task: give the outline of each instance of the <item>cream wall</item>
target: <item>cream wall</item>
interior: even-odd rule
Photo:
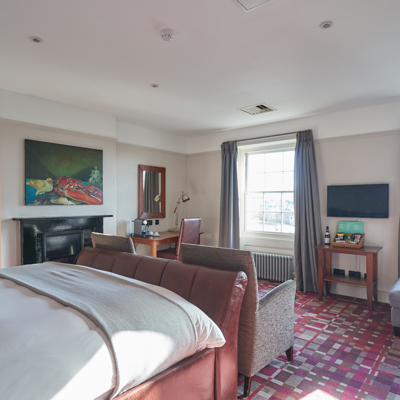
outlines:
[[[104,231],[115,235],[116,227],[116,139],[90,135],[85,135],[53,128],[40,127],[30,124],[7,121],[1,121],[1,128],[1,220],[2,267],[20,265],[20,246],[19,223],[11,219],[17,217],[41,217],[79,215],[114,215],[114,218],[104,218]],[[93,148],[103,150],[104,204],[96,206],[85,205],[67,206],[24,206],[24,200],[25,186],[24,139],[37,140],[69,145]]]
[[[389,219],[363,219],[367,245],[383,247],[378,256],[379,271],[378,278],[378,297],[380,301],[388,302],[388,293],[396,280],[398,275],[397,258],[397,247],[399,218],[400,182],[398,171],[400,171],[400,131],[395,132],[360,135],[349,137],[315,140],[315,147],[320,195],[322,226],[324,233],[326,225],[330,226],[331,234],[336,233],[339,218],[327,218],[326,195],[327,185],[344,184],[389,183],[389,202],[390,206]],[[188,156],[188,187],[195,195],[197,199],[190,204],[190,214],[202,216],[202,228],[206,233],[204,237],[204,244],[218,246],[219,204],[221,173],[220,152],[211,152]],[[346,255],[333,255],[333,267],[356,270],[365,271],[365,258]],[[332,292],[340,294],[366,298],[366,289],[340,284],[332,284]],[[255,242],[256,247],[277,248],[277,253],[287,254],[286,244],[278,243],[274,240],[257,238]]]
[[[400,101],[396,102],[333,113],[310,116],[283,121],[273,122],[240,128],[214,132],[210,134],[190,138],[188,142],[188,154],[219,150],[222,142],[226,141],[244,139],[293,132],[297,132],[303,130],[312,129],[315,140],[361,134],[387,131],[400,129]],[[253,122],[252,118],[249,114],[249,125]]]
[[[221,182],[221,156],[219,151],[210,153],[191,155],[188,158],[188,192],[191,197],[191,201],[187,203],[190,215],[193,217],[201,217],[201,231],[204,232],[201,236],[201,244],[213,246],[218,246]]]
[[[185,190],[187,181],[187,139],[143,128],[117,120],[115,116],[98,113],[93,111],[32,96],[0,89],[0,141],[4,145],[0,146],[1,196],[1,234],[2,251],[0,258],[2,267],[20,264],[18,223],[11,219],[17,217],[110,214],[115,217],[105,219],[104,228],[105,233],[114,234],[125,234],[130,230],[125,223],[137,217],[137,164],[167,166],[167,198],[166,203],[167,219],[160,219],[160,230],[165,230],[173,226],[173,210],[181,190]],[[26,138],[64,144],[103,149],[104,163],[104,206],[66,206],[61,208],[53,206],[24,206],[24,163],[23,142]],[[181,217],[188,215],[187,203],[181,207]],[[144,247],[138,251],[146,253],[148,248]],[[164,150],[172,150],[179,153],[168,152]]]
[[[180,218],[188,217],[195,215],[190,215],[188,206],[196,196],[187,188],[187,155],[126,144],[117,143],[117,178],[116,182],[117,190],[117,206],[116,210],[117,220],[117,235],[126,235],[130,230],[133,231],[133,222],[131,226],[131,221],[138,217],[138,198],[137,194],[138,186],[138,164],[148,165],[166,168],[166,218],[159,219],[160,223],[158,227],[153,223],[152,231],[164,231],[174,227],[174,208],[182,190],[188,193],[191,199],[189,202],[180,204]],[[138,245],[137,252],[140,254],[150,255],[150,246],[142,245]]]
[[[2,237],[1,232],[2,226],[1,222],[2,220],[1,209],[2,209],[1,205],[2,193],[2,186],[1,188],[2,180],[2,176],[1,178],[2,172],[2,164],[0,159],[0,268],[2,268],[2,258],[3,260],[2,251]],[[2,154],[2,124],[0,124],[0,154]],[[1,104],[1,92],[0,94],[0,106]]]
[[[68,130],[78,132],[116,138],[116,117],[110,115],[104,114],[74,106],[60,103],[37,97],[0,89],[0,118],[16,121],[25,122],[43,126]]]
[[[341,218],[327,217],[327,186],[341,184],[362,184],[389,183],[389,219],[376,219],[360,218],[359,220],[364,222],[365,245],[378,246],[384,247],[378,254],[378,297],[380,301],[388,301],[387,295],[398,276],[398,236],[399,216],[400,182],[398,171],[400,171],[400,159],[399,155],[400,143],[400,131],[387,134],[383,133],[372,135],[366,135],[337,139],[320,140],[315,143],[315,149],[317,162],[323,232],[327,224],[334,235],[337,231],[338,222]],[[351,269],[365,272],[365,257],[333,254],[332,259],[333,268]],[[334,292],[365,298],[365,289],[341,284],[332,284]]]
[[[153,230],[162,231],[167,230],[174,225],[174,210],[175,204],[182,190],[186,191],[193,197],[187,189],[187,155],[123,143],[118,143],[115,139],[12,121],[3,120],[0,124],[1,154],[1,180],[2,184],[1,207],[1,215],[2,267],[12,266],[20,264],[20,246],[19,223],[11,219],[15,217],[34,217],[80,215],[98,215],[109,214],[115,217],[104,219],[104,233],[126,235],[132,231],[131,221],[137,217],[138,164],[166,167],[166,218],[159,219],[160,223],[159,227],[153,226]],[[24,206],[24,139],[40,140],[69,145],[103,149],[104,191],[104,206]],[[190,201],[180,206],[180,218],[190,216],[188,207]],[[140,245],[137,250],[141,254],[150,254],[149,246]]]
[[[187,138],[160,132],[126,123],[121,121],[117,121],[117,137],[119,142],[155,149],[186,154],[187,152]]]

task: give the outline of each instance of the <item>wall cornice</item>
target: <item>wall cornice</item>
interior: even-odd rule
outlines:
[[[68,130],[60,128],[46,126],[32,123],[13,120],[2,118],[0,118],[0,125],[8,125],[24,127],[28,129],[38,129],[49,132],[58,133],[76,136],[94,139],[98,139],[111,142],[115,142],[119,141],[115,138],[99,135]]]

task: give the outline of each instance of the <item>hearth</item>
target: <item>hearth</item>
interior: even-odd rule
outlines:
[[[81,249],[85,246],[92,246],[91,237],[91,232],[96,232],[103,233],[103,219],[113,215],[102,215],[98,216],[83,216],[28,218],[13,218],[13,220],[20,221],[21,253],[21,264],[29,264],[40,263],[46,261],[52,261],[74,263]]]

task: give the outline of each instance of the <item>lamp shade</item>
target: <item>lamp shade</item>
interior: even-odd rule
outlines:
[[[182,193],[182,202],[186,202],[190,200],[189,196],[183,192]]]

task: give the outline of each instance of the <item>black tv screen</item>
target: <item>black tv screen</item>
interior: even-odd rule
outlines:
[[[327,186],[327,217],[375,218],[389,218],[389,184],[370,184],[368,185],[353,185]]]

